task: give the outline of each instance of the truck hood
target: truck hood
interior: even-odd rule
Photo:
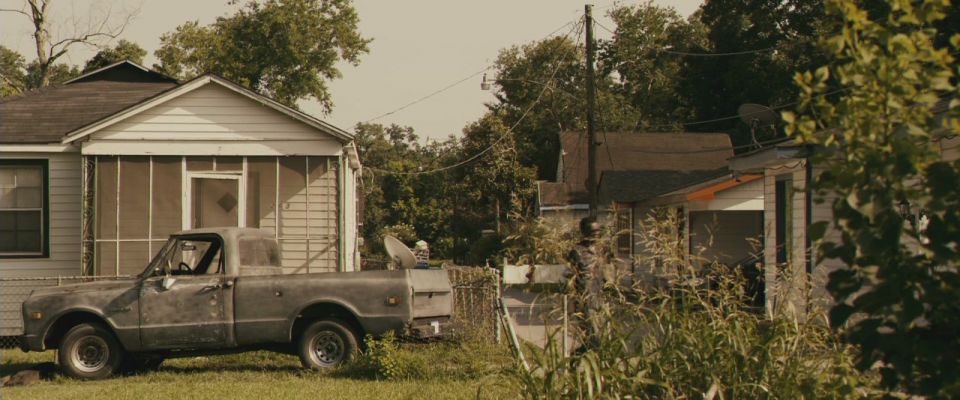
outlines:
[[[131,278],[112,279],[103,281],[89,282],[41,288],[35,289],[31,295],[33,297],[78,293],[86,293],[90,292],[120,290],[129,288],[136,284],[138,278],[131,277]]]

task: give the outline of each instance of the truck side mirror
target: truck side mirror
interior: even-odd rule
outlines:
[[[177,279],[170,276],[167,276],[162,279],[161,284],[164,290],[168,290],[175,284],[176,280]]]

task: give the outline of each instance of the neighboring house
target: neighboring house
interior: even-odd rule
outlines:
[[[274,232],[282,248],[284,270],[288,273],[356,270],[359,265],[357,246],[357,187],[360,167],[351,134],[214,75],[204,75],[183,83],[129,62],[119,62],[56,86],[0,100],[0,278],[91,275],[125,275],[139,273],[170,233],[185,229],[215,226],[261,227]]]
[[[616,247],[618,257],[624,259],[633,258],[644,260],[644,247],[634,233],[642,227],[646,218],[654,208],[668,208],[679,214],[682,226],[678,227],[689,252],[698,253],[712,261],[731,263],[749,256],[753,250],[748,239],[759,239],[763,231],[762,220],[763,200],[762,186],[758,176],[733,176],[727,165],[734,152],[728,135],[715,133],[606,133],[598,135],[603,141],[597,148],[597,161],[599,173],[600,214],[611,219],[609,223],[620,233]],[[588,214],[588,198],[585,183],[587,175],[587,141],[584,134],[569,132],[561,135],[562,148],[558,168],[558,182],[538,182],[539,213],[547,220],[569,229],[576,226],[577,221]]]
[[[765,230],[763,241],[767,306],[771,307],[778,297],[787,294],[798,309],[825,306],[831,301],[826,289],[829,272],[844,266],[838,259],[827,259],[817,264],[816,244],[811,242],[807,227],[818,222],[829,222],[823,240],[840,242],[840,232],[832,225],[833,217],[830,197],[818,201],[811,194],[810,182],[825,169],[810,161],[816,149],[798,144],[789,138],[754,151],[739,155],[731,160],[730,166],[736,173],[762,175],[764,201],[763,214]],[[946,135],[935,144],[944,161],[954,161],[960,158],[960,139],[955,135]],[[933,112],[945,112],[947,101],[942,101]]]

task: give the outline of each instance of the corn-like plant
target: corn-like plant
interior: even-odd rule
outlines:
[[[612,280],[603,296],[602,309],[595,317],[597,345],[582,347],[567,357],[559,346],[559,336],[551,336],[544,351],[532,352],[530,370],[518,369],[515,374],[525,397],[533,399],[587,398],[680,399],[749,399],[764,398],[785,399],[862,398],[875,380],[854,368],[850,349],[831,331],[820,313],[811,312],[804,314],[773,309],[764,313],[749,305],[743,277],[736,269],[710,263],[696,255],[688,254],[675,228],[678,222],[675,214],[658,212],[645,220],[637,239],[646,251],[637,264],[645,267],[636,275]],[[574,340],[585,341],[581,333],[574,329]],[[789,282],[777,286],[785,290]]]

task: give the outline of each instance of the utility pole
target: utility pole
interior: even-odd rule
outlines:
[[[592,5],[585,5],[586,64],[587,125],[588,153],[588,176],[586,184],[589,195],[589,215],[595,218],[598,214],[598,188],[597,165],[597,145],[595,129],[595,102],[596,96],[594,63],[595,51],[593,32]]]

